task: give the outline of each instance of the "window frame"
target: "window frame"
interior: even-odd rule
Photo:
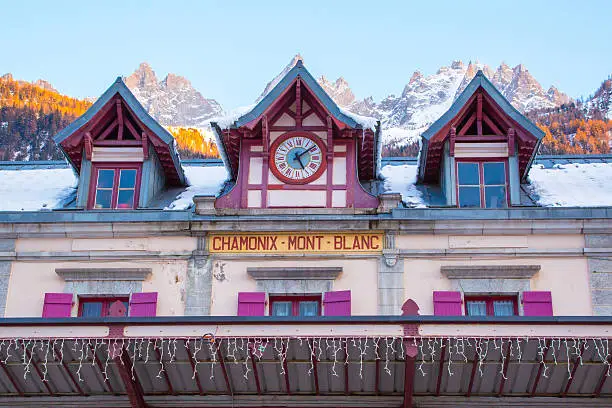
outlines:
[[[77,317],[82,317],[83,309],[83,304],[86,303],[102,302],[102,317],[108,317],[108,312],[110,305],[118,300],[127,303],[128,305],[126,312],[126,316],[129,316],[129,295],[96,295],[94,296],[82,295],[78,297],[78,312]]]
[[[464,295],[463,303],[464,305],[464,313],[466,316],[470,316],[468,313],[468,302],[473,301],[484,301],[486,305],[486,317],[492,316],[491,317],[495,316],[494,313],[494,307],[493,305],[494,301],[507,301],[509,300],[513,302],[513,308],[514,316],[519,316],[518,299],[518,295]]]
[[[139,202],[139,197],[142,174],[142,163],[138,162],[130,162],[94,163],[92,162],[87,208],[89,209],[109,211],[110,210],[125,209],[123,208],[118,208],[117,204],[119,192],[119,183],[121,170],[136,170],[136,176],[134,190],[134,202],[132,208],[124,208],[127,209],[134,209],[138,208]],[[98,176],[100,170],[115,170],[114,176],[110,208],[95,208],[95,203],[98,186]]]
[[[510,201],[510,182],[508,161],[508,157],[503,157],[487,158],[479,157],[455,158],[455,180],[456,202],[456,206],[459,208],[476,208],[487,209],[486,204],[486,185],[484,183],[484,163],[503,163],[505,172],[505,184],[506,206],[502,208],[507,208],[511,206]],[[460,202],[460,187],[463,186],[469,187],[470,186],[475,187],[475,185],[462,185],[459,181],[459,163],[473,163],[478,165],[479,182],[478,186],[480,195],[480,207],[461,207]],[[500,185],[492,184],[488,186],[498,186]]]
[[[268,310],[269,316],[273,316],[272,312],[273,310],[273,303],[278,302],[292,302],[292,317],[301,317],[299,314],[299,303],[305,301],[316,301],[318,304],[318,316],[322,315],[322,295],[270,295],[268,303],[269,311]]]

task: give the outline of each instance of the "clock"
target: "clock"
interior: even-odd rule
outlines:
[[[324,152],[325,146],[322,142],[316,135],[302,132],[293,132],[281,136],[272,143],[270,151],[271,156],[270,165],[271,171],[279,180],[289,184],[306,184],[319,178],[326,168],[326,162]]]

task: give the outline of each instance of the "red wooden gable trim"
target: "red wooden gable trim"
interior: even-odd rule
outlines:
[[[177,185],[180,181],[180,177],[175,167],[171,152],[172,146],[165,143],[149,128],[143,123],[124,101],[122,97],[117,94],[88,122],[61,143],[63,149],[71,160],[78,171],[80,172],[83,150],[87,159],[91,160],[91,152],[94,146],[142,146],[145,160],[148,156],[148,150],[149,146],[142,142],[142,134],[146,133],[148,141],[155,150],[160,161],[165,171],[168,184]],[[116,131],[116,138],[109,138]],[[87,133],[91,139],[91,144],[87,139]]]

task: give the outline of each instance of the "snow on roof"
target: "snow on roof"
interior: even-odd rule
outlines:
[[[600,162],[584,163],[586,159],[564,158],[559,159],[541,158],[541,163],[535,162],[528,177],[531,183],[524,188],[538,206],[583,207],[612,206],[612,161],[608,158],[599,158]],[[37,164],[34,162],[17,166],[4,165],[0,170],[0,211],[35,211],[61,208],[75,192],[77,180],[69,166],[61,167],[56,163]],[[200,165],[183,163],[189,186],[166,201],[166,210],[185,210],[193,206],[193,196],[198,195],[218,195],[228,177],[226,167],[219,165]],[[427,207],[430,199],[422,193],[422,187],[416,185],[418,165],[399,160],[399,164],[387,164],[382,167],[381,174],[384,179],[384,191],[389,192],[400,192],[404,201],[409,207]],[[551,164],[552,161],[565,161],[561,164]]]
[[[534,164],[531,169],[529,175],[530,184],[528,190],[540,206],[581,207],[612,206],[612,162],[606,163],[583,163],[555,164],[550,168],[546,168],[541,164]]]
[[[46,209],[60,208],[65,199],[75,191],[77,180],[71,168],[65,168],[14,170],[0,170],[0,211],[36,211]]]
[[[217,195],[228,177],[227,169],[223,166],[190,167],[184,166],[184,168],[189,186],[180,194],[176,198],[165,210],[185,210],[189,208],[193,205],[193,197],[196,195]]]
[[[385,192],[392,192],[401,193],[403,201],[411,207],[415,207],[422,208],[426,206],[421,193],[416,187],[418,165],[412,164],[414,165],[401,165],[397,166],[391,165],[387,165],[382,168],[381,173],[385,180],[384,183],[384,188]]]
[[[345,115],[352,119],[364,129],[370,129],[375,131],[378,123],[378,119],[371,117],[356,114],[341,107],[339,107],[340,112]]]
[[[256,104],[252,104],[250,105],[236,108],[231,111],[224,116],[212,118],[207,121],[210,123],[216,123],[220,128],[225,129],[230,127],[241,117],[247,113],[253,110]]]

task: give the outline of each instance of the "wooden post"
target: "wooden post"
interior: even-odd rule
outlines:
[[[326,118],[327,130],[327,150],[326,154],[327,168],[327,181],[326,206],[331,209],[332,205],[332,199],[333,171],[333,131],[332,120],[329,114]],[[346,206],[354,204],[352,203],[348,203],[347,201]]]
[[[149,153],[148,138],[147,133],[143,131],[141,140],[142,140],[143,155],[145,160],[147,160],[149,157]]]
[[[262,183],[263,187],[261,191],[261,208],[267,208],[267,200],[268,194],[267,190],[268,184],[269,164],[269,160],[270,132],[267,114],[262,117],[262,134],[263,152],[262,179]],[[248,166],[248,162],[246,165]]]
[[[514,128],[509,128],[508,131],[508,152],[509,156],[513,156],[515,153],[515,133]]]
[[[452,157],[454,156],[456,139],[456,130],[455,126],[452,126],[450,130],[450,156]]]
[[[86,132],[84,140],[84,144],[85,150],[86,159],[91,161],[92,160],[93,146],[93,140],[90,132]]]
[[[123,117],[121,104],[121,100],[117,98],[116,103],[117,112],[118,128],[118,140],[122,140],[123,138]]]
[[[418,353],[418,349],[414,344],[410,344],[408,340],[403,340],[402,346],[405,350],[405,367],[404,398],[402,408],[412,408],[412,402],[414,387],[415,364],[415,360]]]
[[[479,93],[477,97],[477,116],[476,121],[477,119],[477,134],[478,136],[482,136],[482,107],[482,93]]]
[[[297,78],[296,87],[296,117],[295,119],[296,123],[296,127],[301,128],[302,126],[302,108],[301,87],[301,78],[299,77]]]
[[[146,408],[142,387],[136,374],[132,380],[132,365],[133,363],[128,355],[126,350],[122,349],[117,357],[114,357],[115,365],[124,384],[125,389],[130,402],[131,406],[135,408]]]

